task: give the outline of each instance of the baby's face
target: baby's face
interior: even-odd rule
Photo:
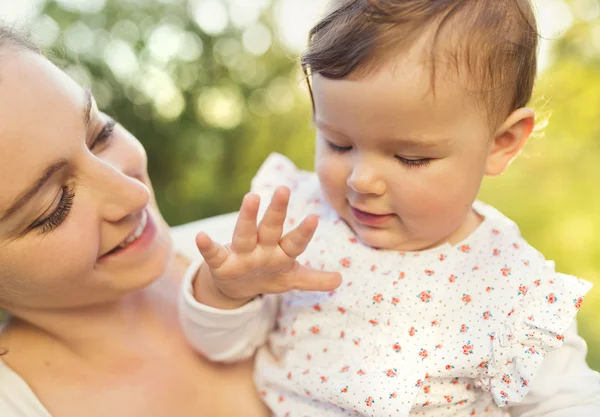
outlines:
[[[429,68],[409,57],[385,66],[374,74],[356,78],[334,80],[317,75],[313,76],[313,88],[317,134],[316,168],[326,199],[365,244],[377,248],[407,251],[426,249],[445,242],[457,243],[470,234],[480,221],[471,208],[480,188],[493,142],[490,127],[484,115],[474,107],[467,93],[458,82],[438,78],[432,91]]]

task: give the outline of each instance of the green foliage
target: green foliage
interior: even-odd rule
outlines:
[[[313,137],[310,106],[295,55],[280,42],[275,32],[273,8],[266,7],[258,20],[273,32],[274,43],[267,52],[256,57],[242,47],[242,31],[230,25],[218,35],[205,34],[195,22],[189,9],[176,0],[112,0],[98,13],[72,12],[50,1],[42,11],[60,27],[59,37],[50,49],[52,58],[82,84],[90,86],[104,110],[136,135],[148,150],[150,173],[163,214],[171,224],[178,224],[236,209],[256,169],[270,152],[277,151],[289,156],[302,167],[312,167]],[[600,169],[598,163],[600,143],[600,24],[596,19],[574,25],[553,47],[554,64],[544,72],[538,83],[534,105],[545,118],[551,112],[548,127],[529,144],[524,153],[502,177],[485,181],[481,197],[517,221],[527,239],[550,259],[556,260],[558,269],[600,284]],[[600,370],[600,333],[593,314],[600,313],[600,291],[593,289],[580,313],[580,331],[590,345],[589,364]],[[188,46],[176,48],[177,41]]]

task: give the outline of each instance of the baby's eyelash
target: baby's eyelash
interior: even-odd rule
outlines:
[[[422,167],[427,165],[430,164],[431,160],[430,158],[414,159],[409,159],[398,156],[396,156],[396,159],[402,164],[406,166],[411,168],[416,167]]]
[[[73,188],[69,186],[63,186],[61,198],[57,207],[49,216],[33,224],[31,228],[39,231],[40,233],[45,234],[50,232],[62,224],[68,215],[72,207],[75,196]]]
[[[352,149],[352,147],[348,146],[349,147],[344,147],[336,145],[333,143],[329,141],[326,141],[330,149],[335,152],[339,153],[343,153],[348,151]]]

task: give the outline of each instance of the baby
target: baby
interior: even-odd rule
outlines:
[[[255,356],[255,383],[275,416],[504,416],[527,395],[538,372],[554,366],[542,359],[554,349],[555,360],[572,360],[563,347],[564,337],[577,338],[573,320],[591,284],[560,273],[520,236],[517,226],[498,211],[476,200],[483,177],[501,174],[523,148],[534,126],[534,111],[527,106],[536,74],[537,31],[530,1],[345,0],[334,2],[326,16],[311,30],[309,46],[302,60],[311,87],[317,136],[314,174],[301,171],[280,154],[269,157],[252,182],[252,192],[243,201],[231,244],[223,247],[201,232],[195,241],[205,261],[189,269],[181,297],[181,321],[190,342],[212,361],[238,361]],[[545,411],[570,407],[553,402],[551,389],[546,397],[539,395],[529,402],[544,403]],[[260,201],[270,201],[269,207],[260,207]]]

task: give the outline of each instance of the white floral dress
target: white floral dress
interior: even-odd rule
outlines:
[[[430,250],[406,253],[377,250],[361,244],[352,231],[322,199],[316,175],[298,170],[285,156],[273,154],[265,163],[253,181],[253,191],[260,194],[265,206],[277,185],[288,185],[292,191],[287,227],[293,227],[309,213],[320,214],[320,224],[313,240],[299,261],[311,267],[342,272],[343,284],[331,293],[295,291],[278,296],[261,297],[244,306],[245,321],[230,322],[221,333],[229,350],[218,360],[238,360],[257,351],[255,380],[259,390],[275,416],[438,416],[507,415],[503,406],[521,401],[546,353],[561,346],[564,333],[571,324],[591,284],[556,272],[553,265],[522,238],[516,225],[492,207],[476,201],[474,208],[485,220],[466,240],[457,245],[445,244]],[[196,340],[199,349],[210,356],[220,349],[215,340]]]

